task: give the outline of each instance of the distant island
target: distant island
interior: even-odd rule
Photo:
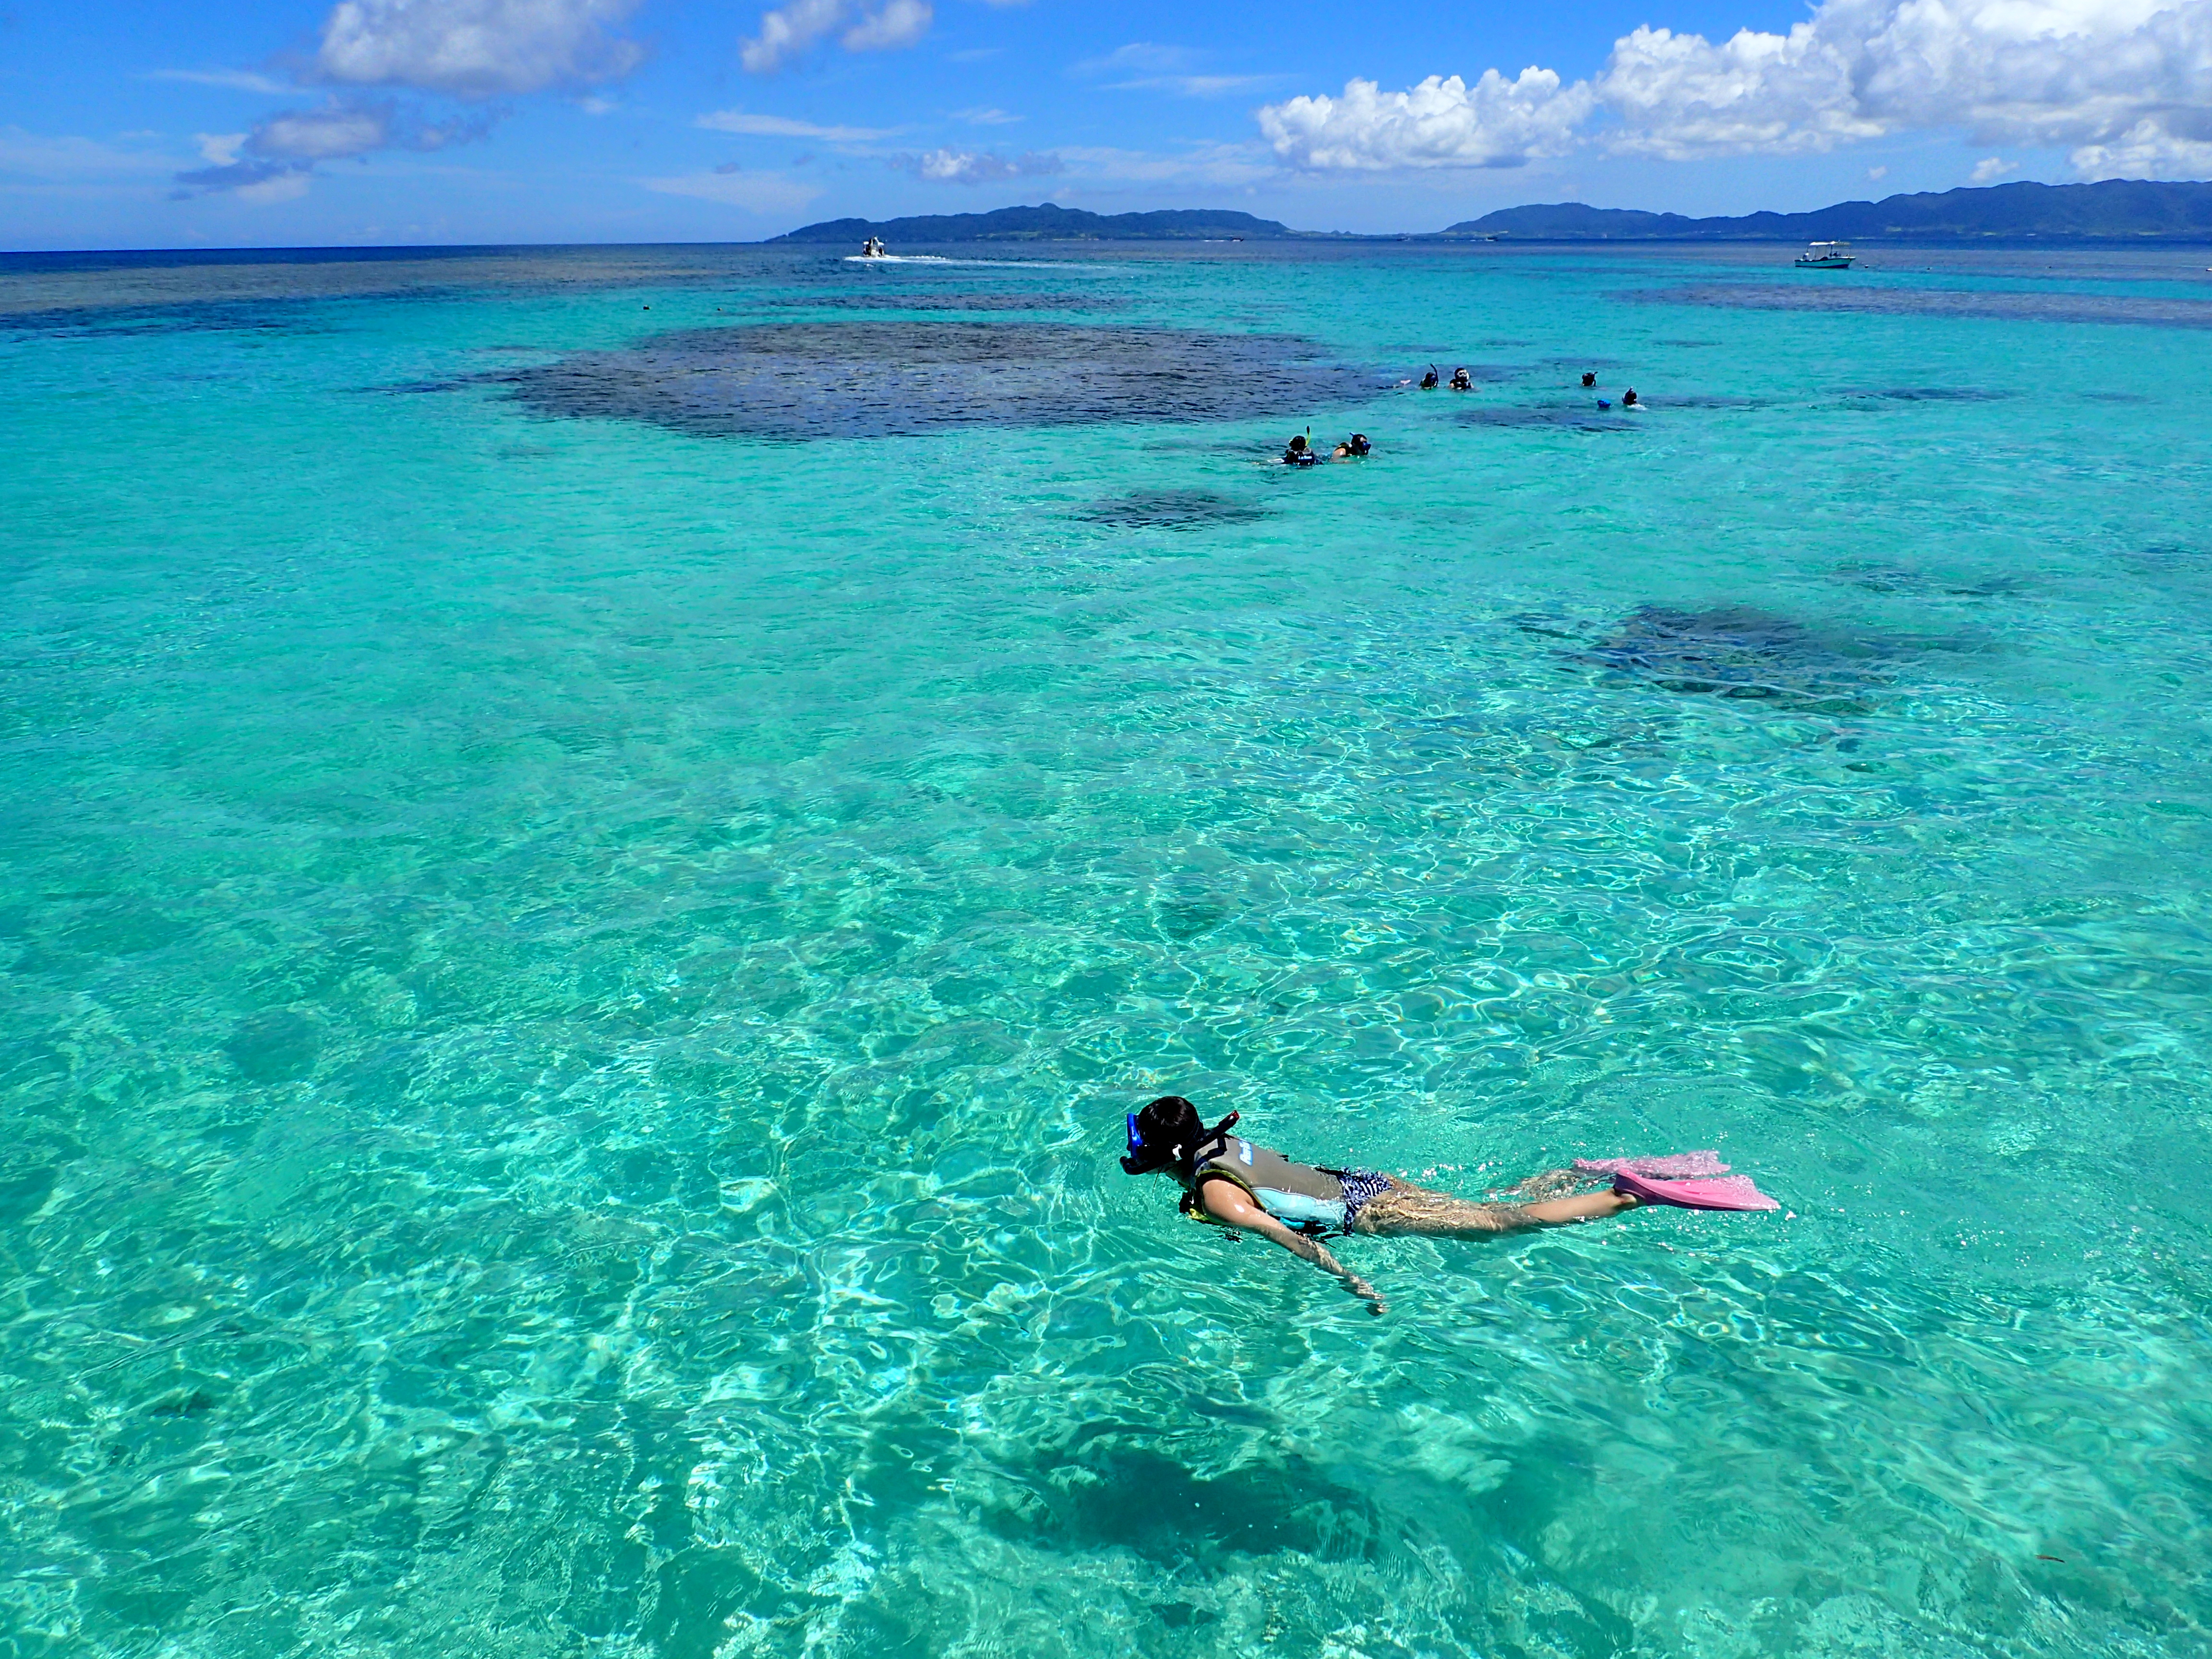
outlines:
[[[880,222],[850,217],[810,225],[769,240],[775,243],[859,242],[871,235],[906,244],[997,240],[1176,240],[1283,239],[1299,235],[1279,222],[1239,212],[1196,210],[1135,212],[1106,216],[1047,203],[1033,207],[1009,207],[986,212],[910,216]]]
[[[905,217],[880,222],[850,217],[811,224],[770,240],[775,243],[857,245],[872,235],[895,245],[1014,240],[1429,240],[1435,237],[1565,242],[1790,240],[2156,240],[2212,243],[2212,182],[2110,181],[2057,186],[2029,182],[1842,203],[1811,212],[1704,218],[1568,204],[1513,207],[1412,237],[1349,238],[1341,233],[1303,232],[1240,211],[1189,210],[1102,215],[1048,203],[980,212]]]
[[[2212,240],[2212,184],[2110,180],[2057,186],[2030,182],[1843,203],[1811,212],[1704,218],[1566,204],[1516,207],[1453,225],[1444,234],[1565,241],[2062,239]]]

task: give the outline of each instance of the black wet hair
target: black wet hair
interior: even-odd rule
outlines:
[[[1134,1175],[1167,1169],[1187,1177],[1193,1172],[1195,1151],[1225,1131],[1237,1118],[1234,1112],[1207,1131],[1194,1103],[1182,1096],[1166,1096],[1150,1102],[1136,1115],[1136,1125],[1144,1151],[1139,1158],[1124,1159],[1124,1169]]]

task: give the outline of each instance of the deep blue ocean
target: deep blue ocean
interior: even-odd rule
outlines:
[[[1851,272],[1796,272],[1788,249],[1010,245],[867,266],[830,247],[0,258],[0,1652],[6,1659],[1314,1655],[1330,1659],[2212,1655],[2212,895],[2211,251],[1875,250]],[[1120,1173],[1123,1113],[1171,1091],[1297,1158],[1379,1167],[1473,1196],[1575,1158],[1713,1149],[1784,1202],[1772,1215],[1662,1212],[1492,1243],[1353,1238],[1339,1253],[1390,1298],[1382,1319],[1284,1252],[1182,1221],[1168,1183]],[[1373,440],[1369,459],[1296,471],[1273,459],[1304,432]],[[1418,390],[1431,361],[1474,392]]]

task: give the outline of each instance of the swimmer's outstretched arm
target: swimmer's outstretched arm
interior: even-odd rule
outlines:
[[[1201,1183],[1197,1198],[1210,1216],[1230,1225],[1261,1235],[1340,1280],[1347,1291],[1368,1303],[1371,1313],[1380,1316],[1388,1304],[1364,1279],[1346,1269],[1318,1241],[1291,1231],[1255,1203],[1231,1182],[1218,1179]]]

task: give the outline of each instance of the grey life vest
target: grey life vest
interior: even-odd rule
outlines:
[[[1200,1146],[1194,1156],[1189,1212],[1201,1219],[1212,1220],[1194,1199],[1208,1179],[1228,1179],[1241,1188],[1273,1217],[1296,1230],[1340,1231],[1345,1224],[1344,1188],[1337,1171],[1297,1163],[1235,1135],[1224,1133]]]

